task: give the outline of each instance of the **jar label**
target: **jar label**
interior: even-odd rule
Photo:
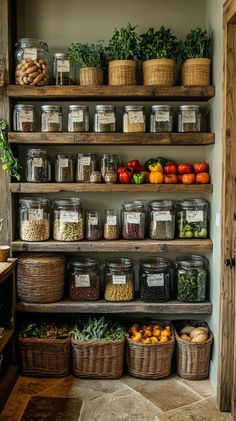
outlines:
[[[89,224],[92,225],[98,225],[98,217],[89,217]]]
[[[158,122],[169,122],[170,118],[170,112],[168,111],[159,111],[155,112],[155,121]]]
[[[79,275],[75,275],[75,286],[78,287],[90,287],[90,275],[88,274],[81,274]]]
[[[172,217],[170,211],[154,211],[153,214],[153,220],[156,221],[172,221]]]
[[[75,223],[79,222],[79,217],[78,212],[74,211],[68,211],[60,210],[60,221],[63,222],[68,222]]]
[[[47,124],[54,123],[60,124],[59,123],[59,114],[58,112],[50,111],[52,112],[47,112],[46,114],[46,118]]]
[[[86,166],[90,165],[91,161],[91,157],[81,157],[80,159],[80,163],[82,166]]]
[[[43,159],[41,158],[33,158],[33,166],[38,167],[42,167],[43,165]]]
[[[26,59],[36,60],[37,58],[37,48],[24,48],[23,58]]]
[[[43,209],[31,209],[33,208],[29,209],[29,220],[31,220],[32,222],[32,220],[36,221],[44,219],[43,218]]]
[[[128,111],[128,117],[129,123],[133,123],[135,124],[140,123],[144,123],[144,116],[142,111]]]
[[[20,110],[19,113],[19,120],[20,124],[27,122],[32,123],[34,120],[33,115],[33,111],[31,110]]]
[[[204,220],[203,215],[203,211],[186,211],[186,220],[188,223],[197,222],[203,222]]]
[[[59,167],[62,168],[67,168],[69,163],[69,162],[68,158],[60,158],[58,161]]]
[[[105,113],[99,113],[98,116],[98,124],[114,124],[115,122],[115,114],[112,112],[107,113],[103,112]]]
[[[112,215],[107,215],[107,224],[110,225],[117,225],[117,217]]]
[[[183,111],[182,112],[182,119],[183,123],[196,123],[196,115],[195,111],[185,110]]]
[[[71,116],[73,123],[78,123],[83,122],[84,118],[83,117],[83,110],[77,110],[79,111],[74,111],[70,113],[71,115]]]
[[[141,214],[140,212],[128,212],[127,215],[127,223],[134,224],[140,224]]]
[[[116,285],[126,284],[126,275],[113,275],[112,278],[112,283]]]
[[[69,60],[57,60],[57,71],[60,72],[69,72],[70,70],[70,64]]]
[[[162,273],[158,274],[151,274],[147,275],[147,283],[149,287],[163,287],[164,285],[164,274]]]

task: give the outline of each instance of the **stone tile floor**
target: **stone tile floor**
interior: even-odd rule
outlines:
[[[20,376],[6,405],[0,416],[0,421],[113,421],[222,421],[231,420],[230,414],[218,412],[213,391],[208,381],[191,381],[183,380],[174,375],[167,379],[157,380],[147,380],[137,379],[127,376],[123,377],[119,380],[92,380],[80,379],[70,376],[63,379],[44,379],[25,377]]]

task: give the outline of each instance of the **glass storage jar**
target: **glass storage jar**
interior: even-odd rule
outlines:
[[[179,301],[194,302],[200,302],[206,300],[207,289],[208,271],[208,260],[202,256],[194,255],[188,255],[176,259],[176,266],[177,298]]]
[[[45,182],[50,182],[51,180],[51,163],[50,159],[48,155],[48,150],[44,149],[29,149],[27,154],[26,177],[27,182],[34,182],[38,183]]]
[[[201,130],[201,116],[200,107],[197,105],[183,105],[179,107],[178,114],[178,132],[200,132]]]
[[[116,124],[115,107],[111,105],[98,105],[95,107],[94,124],[94,131],[97,132],[115,132],[116,128]]]
[[[96,170],[96,154],[90,153],[82,153],[77,155],[76,176],[76,181],[79,182],[89,183],[92,172]]]
[[[175,205],[173,201],[169,200],[161,200],[157,201],[153,201],[149,202],[148,207],[149,236],[152,240],[170,240],[174,239],[175,235]]]
[[[130,106],[125,106],[125,109],[123,115],[123,132],[145,132],[146,120],[146,118],[144,112],[144,107],[142,106],[134,106],[128,105]]]
[[[93,171],[91,174],[90,179],[90,183],[100,183],[102,182],[102,178],[101,173],[100,171]]]
[[[94,301],[99,299],[99,287],[100,279],[99,266],[97,260],[90,258],[81,258],[69,262],[69,293],[71,300],[80,301]]]
[[[108,209],[105,211],[104,230],[104,239],[109,240],[115,240],[119,239],[119,216],[117,211],[116,210]]]
[[[150,132],[156,133],[159,132],[172,132],[173,130],[173,116],[172,107],[168,105],[154,105],[151,107],[150,124]]]
[[[44,86],[50,84],[51,64],[50,57],[47,43],[44,41],[31,38],[23,38],[18,40],[16,44],[16,65],[15,80],[16,84],[24,85],[37,86]]]
[[[134,299],[135,283],[135,278],[132,260],[127,258],[113,258],[105,261],[105,291],[104,296],[105,300],[110,301],[130,301]]]
[[[42,111],[41,118],[41,131],[44,132],[62,132],[62,108],[61,106],[49,105],[44,105],[40,107]]]
[[[63,86],[69,85],[73,85],[75,77],[74,72],[74,67],[70,60],[68,55],[65,53],[55,53],[53,57],[53,81],[54,85]]]
[[[148,302],[161,302],[169,300],[171,296],[171,274],[170,263],[167,259],[161,258],[148,258],[140,260],[140,269],[139,273],[140,285],[140,297],[143,301]]]
[[[119,159],[118,155],[108,154],[103,154],[101,158],[101,170],[102,176],[104,181],[105,177],[105,174],[108,172],[116,172],[118,167],[117,164]]]
[[[145,238],[146,215],[145,210],[145,204],[141,201],[134,201],[130,202],[123,202],[121,211],[122,227],[122,238],[125,240],[141,240]]]
[[[57,182],[66,183],[73,182],[74,180],[74,171],[73,158],[71,155],[67,154],[59,154],[61,155],[56,155],[55,166],[55,181]]]
[[[209,204],[206,200],[202,199],[194,199],[190,200],[186,200],[177,203],[177,233],[179,238],[208,238],[208,230],[209,208]]]
[[[68,109],[68,132],[88,132],[89,130],[89,110],[88,106],[82,105],[70,105]]]
[[[13,127],[14,131],[23,132],[31,132],[35,131],[36,121],[35,113],[33,105],[18,104],[14,106],[13,121]]]
[[[53,239],[59,241],[64,241],[68,242],[77,241],[83,240],[84,236],[84,214],[81,202],[79,198],[71,198],[69,199],[63,199],[55,201],[53,207],[53,215],[54,219],[53,226]]]
[[[86,215],[86,240],[93,241],[101,240],[102,236],[102,216],[99,212],[93,211],[95,212],[87,212]]]
[[[19,223],[20,239],[24,241],[45,241],[49,240],[50,236],[50,223],[49,204],[49,200],[45,198],[35,197],[37,198],[23,198],[19,200],[20,205],[19,212]]]

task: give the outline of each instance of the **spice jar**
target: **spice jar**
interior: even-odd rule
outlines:
[[[175,205],[173,201],[169,200],[160,200],[158,201],[153,201],[149,202],[148,207],[149,234],[149,237],[154,240],[170,240],[174,239],[175,235]]]
[[[55,181],[58,182],[64,183],[73,182],[74,180],[74,172],[73,159],[71,155],[67,155],[63,154],[64,155],[56,155],[55,168]]]
[[[115,132],[116,128],[116,126],[115,107],[111,105],[98,105],[95,107],[94,124],[94,131],[97,132]]]
[[[110,301],[130,301],[134,299],[135,279],[134,271],[133,267],[133,263],[131,259],[123,258],[114,258],[105,261],[105,283],[106,283],[104,296],[105,300]]]
[[[89,130],[89,110],[88,106],[82,105],[70,105],[68,109],[68,132],[88,132]]]
[[[178,132],[200,132],[201,130],[201,116],[200,107],[197,105],[183,105],[179,107],[178,116]]]
[[[103,179],[105,179],[105,174],[108,172],[116,172],[119,165],[117,165],[119,161],[118,162],[119,158],[118,155],[107,154],[103,154],[101,158],[101,171]]]
[[[18,104],[14,106],[13,123],[13,127],[14,131],[23,132],[31,132],[35,131],[36,120],[35,115],[34,106],[32,105]]]
[[[206,299],[207,284],[208,270],[208,260],[202,256],[194,255],[187,256],[183,256],[180,258],[176,259],[176,267],[177,295],[177,299],[181,301],[194,302],[200,302]]]
[[[93,241],[101,240],[102,236],[102,217],[100,213],[98,212],[87,212],[86,215],[86,240]]]
[[[169,300],[171,295],[171,273],[170,264],[168,260],[163,258],[149,258],[145,259],[140,259],[140,269],[139,273],[140,285],[140,298],[146,302],[161,302]]]
[[[50,159],[48,155],[48,150],[42,149],[29,149],[27,155],[26,176],[27,182],[34,182],[38,183],[43,182],[50,182],[51,180],[51,163]]]
[[[121,213],[122,221],[122,238],[126,240],[141,240],[145,238],[145,206],[142,201],[134,201],[132,202],[123,202],[122,207]]]
[[[92,172],[96,170],[96,154],[90,153],[82,153],[77,155],[76,177],[76,182],[82,182],[89,183]]]
[[[74,260],[69,263],[69,292],[71,300],[80,301],[93,301],[99,299],[99,286],[100,276],[98,263],[95,259],[87,258],[79,258],[78,260]]]
[[[150,132],[156,133],[161,132],[172,132],[173,128],[173,116],[172,107],[168,105],[154,105],[151,107],[150,124]]]
[[[144,107],[142,106],[133,106],[129,105],[131,106],[125,106],[125,108],[123,116],[123,132],[145,132],[145,124],[146,120],[144,112]]]
[[[20,205],[19,214],[19,223],[20,239],[24,241],[45,241],[49,240],[50,234],[50,228],[49,205],[49,200],[45,198],[39,198],[24,198],[19,201]]]
[[[61,106],[49,105],[45,105],[41,106],[42,113],[41,118],[41,131],[44,132],[62,132],[62,108]]]
[[[187,200],[177,203],[177,232],[179,238],[208,238],[208,228],[209,208],[209,204],[206,200],[200,199],[194,199],[190,200]]]
[[[84,237],[84,215],[82,206],[81,202],[79,198],[72,198],[68,199],[63,199],[54,201],[53,210],[54,221],[53,224],[53,239],[59,241],[65,241],[69,242],[74,241],[81,241]]]
[[[70,60],[68,55],[64,53],[55,53],[53,57],[53,82],[54,84],[59,86],[72,85],[74,84],[74,68]]]
[[[93,171],[91,174],[90,179],[90,183],[101,183],[102,181],[102,176],[100,171]]]
[[[115,184],[117,180],[117,173],[114,171],[107,171],[105,174],[104,181],[108,184]]]
[[[104,233],[104,238],[107,240],[115,240],[119,239],[119,221],[118,212],[110,209],[105,211]]]

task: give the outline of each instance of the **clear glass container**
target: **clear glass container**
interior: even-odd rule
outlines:
[[[74,82],[75,78],[75,70],[73,65],[70,60],[68,55],[65,53],[55,53],[53,57],[53,81],[54,85],[61,86],[72,85],[76,82]]]
[[[94,124],[94,131],[97,132],[115,132],[116,128],[116,122],[115,107],[111,105],[98,105],[95,107]]]
[[[200,132],[201,130],[201,116],[200,107],[197,105],[183,105],[179,107],[178,114],[178,132]]]
[[[19,223],[20,239],[23,241],[45,241],[49,240],[50,236],[50,221],[49,204],[49,200],[45,198],[35,197],[37,198],[22,198],[19,202],[20,206],[19,211]]]
[[[69,293],[71,300],[80,301],[94,301],[99,299],[99,293],[100,275],[99,266],[97,260],[89,258],[81,258],[69,262]]]
[[[134,106],[128,105],[130,106],[125,106],[125,109],[123,115],[123,132],[145,132],[146,122],[146,118],[144,112],[144,107],[142,106]]]
[[[88,106],[82,105],[70,105],[68,109],[68,132],[88,132],[89,130],[89,110]]]
[[[44,132],[62,132],[62,108],[61,106],[49,105],[44,105],[40,107],[42,112],[41,117],[41,131]]]
[[[101,240],[102,238],[102,216],[99,212],[93,211],[95,212],[87,212],[86,215],[86,235],[85,233],[86,240],[93,241]]]
[[[105,177],[105,174],[108,172],[116,172],[119,165],[117,165],[120,161],[120,157],[117,155],[107,154],[103,154],[101,158],[101,171],[103,179],[104,181]]]
[[[153,201],[149,202],[148,207],[149,236],[152,240],[170,240],[174,239],[175,235],[175,205],[173,201],[169,200],[161,200],[157,201]]]
[[[143,301],[148,302],[161,302],[170,300],[171,294],[171,272],[170,263],[167,259],[161,258],[148,258],[140,260],[140,269],[139,273],[140,285],[140,297]]]
[[[200,199],[194,199],[190,200],[186,200],[177,203],[177,233],[179,238],[207,238],[209,234],[208,231],[209,209],[209,204],[206,200]]]
[[[96,154],[90,153],[82,153],[77,155],[76,176],[76,181],[79,182],[89,183],[92,172],[96,171]]]
[[[53,216],[54,220],[53,225],[53,239],[59,241],[64,241],[68,242],[77,241],[83,240],[84,236],[84,214],[81,202],[79,198],[72,198],[66,199],[56,200],[53,205]]]
[[[104,181],[108,184],[115,184],[117,180],[117,175],[116,171],[107,171],[105,174]]]
[[[105,291],[104,296],[105,300],[110,301],[130,301],[134,299],[135,285],[135,276],[134,272],[133,263],[131,259],[125,258],[113,258],[105,261]]]
[[[33,182],[37,183],[46,182],[50,182],[51,180],[51,163],[50,159],[48,155],[48,150],[42,149],[29,149],[27,154],[26,173],[26,178],[27,182]]]
[[[119,239],[120,230],[119,225],[119,215],[117,211],[116,210],[108,209],[105,211],[104,230],[104,239],[109,240],[115,240]]]
[[[150,124],[150,132],[156,133],[161,132],[172,132],[173,130],[173,114],[172,107],[168,105],[154,105],[151,107]]]
[[[21,38],[16,44],[16,51],[15,55],[16,59],[16,63],[15,80],[16,84],[34,86],[44,86],[50,84],[51,67],[50,54],[49,56],[48,46],[45,41],[29,38]]]
[[[122,207],[121,213],[122,227],[122,238],[125,240],[141,240],[145,238],[146,215],[144,202],[140,201],[134,201],[130,202],[123,202]]]
[[[33,105],[18,104],[14,106],[13,121],[13,127],[14,131],[23,132],[31,132],[35,131],[36,127],[36,119],[34,107]]]
[[[73,182],[74,180],[74,169],[73,158],[71,155],[67,154],[59,154],[61,155],[56,155],[55,166],[55,181],[57,182],[66,183]]]
[[[179,301],[192,302],[200,302],[206,300],[207,289],[208,273],[208,267],[209,263],[207,259],[201,256],[195,255],[188,255],[176,259],[176,272],[177,294],[177,298]]]
[[[100,171],[93,171],[91,174],[90,179],[90,183],[101,183],[102,181],[102,176]]]

